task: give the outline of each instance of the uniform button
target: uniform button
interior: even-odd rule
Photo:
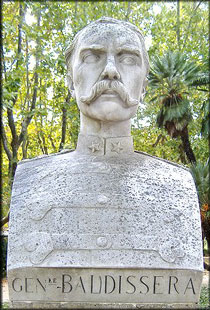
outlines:
[[[103,195],[98,195],[97,200],[98,203],[101,204],[106,204],[109,200],[109,198],[107,196]]]
[[[108,241],[106,237],[104,236],[100,236],[102,237],[98,237],[96,242],[99,247],[103,247],[103,248],[107,246],[108,245]]]

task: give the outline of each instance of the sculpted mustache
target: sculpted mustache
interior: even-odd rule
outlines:
[[[131,107],[139,104],[139,101],[130,97],[125,88],[119,81],[108,81],[104,80],[104,81],[97,82],[92,88],[89,96],[83,96],[79,99],[84,103],[89,104],[99,96],[105,91],[108,90],[112,90],[116,92],[121,98],[124,103],[125,103],[127,107]]]

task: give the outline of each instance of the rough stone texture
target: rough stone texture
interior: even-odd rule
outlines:
[[[130,131],[131,117],[135,115],[139,104],[142,100],[147,82],[148,60],[142,36],[137,28],[128,23],[107,18],[95,23],[81,31],[67,52],[68,85],[79,106],[81,123],[79,139],[76,151],[52,155],[21,162],[18,166],[12,192],[9,238],[8,243],[8,278],[11,307],[22,308],[121,308],[195,307],[199,299],[203,266],[200,215],[195,185],[189,171],[180,166],[155,158],[143,153],[134,153]]]
[[[163,310],[170,309],[200,309],[200,306],[196,304],[173,304],[169,305],[168,303],[164,304],[133,304],[125,303],[121,304],[117,303],[112,304],[110,303],[87,303],[89,302],[84,303],[78,302],[79,303],[69,302],[62,302],[58,303],[48,302],[49,303],[43,302],[11,302],[10,304],[10,308],[19,309],[148,309],[165,309]]]
[[[21,162],[18,166],[13,189],[11,209],[8,269],[10,299],[15,300],[35,300],[61,301],[62,296],[52,293],[40,295],[14,291],[12,284],[15,278],[20,278],[24,282],[25,277],[46,280],[49,275],[55,278],[62,274],[64,268],[79,268],[78,275],[84,274],[84,268],[96,268],[93,274],[99,272],[103,275],[101,268],[124,268],[126,273],[132,268],[134,273],[146,275],[151,274],[151,269],[157,269],[157,275],[167,274],[167,288],[169,275],[175,275],[180,283],[186,287],[188,282],[189,303],[198,301],[202,274],[202,252],[200,224],[200,217],[195,188],[191,175],[186,169],[152,157],[142,153],[133,153],[128,159],[127,155],[111,156],[78,155],[76,151],[47,157]],[[155,302],[182,303],[188,301],[182,287],[174,302],[171,294],[162,294],[155,296]],[[118,303],[128,302],[128,298],[125,294],[114,296],[112,301]],[[84,294],[87,302],[95,302],[94,295]],[[130,302],[138,303],[134,294],[130,294]],[[19,291],[19,280],[15,280],[15,289]],[[100,294],[98,302],[106,302]],[[150,284],[150,291],[152,296],[153,284]],[[51,271],[46,273],[44,267]],[[108,302],[111,298],[109,293]],[[193,283],[189,282],[191,277]]]
[[[156,303],[167,303],[170,299],[170,303],[191,303],[197,301],[197,295],[200,290],[200,279],[198,271],[167,270],[155,269],[142,269],[140,270],[124,268],[112,269],[98,269],[94,268],[90,269],[60,268],[44,268],[41,273],[39,268],[27,268],[21,270],[21,276],[19,270],[13,271],[12,276],[15,280],[13,280],[12,285],[13,295],[11,300],[20,301],[47,301],[54,300],[60,302],[74,302],[89,303],[93,302],[98,303],[105,303],[109,300],[109,303],[151,303],[154,299]]]
[[[57,267],[74,266],[97,267],[141,267],[168,268],[172,267],[197,269],[202,270],[201,249],[201,241],[198,243],[200,231],[199,210],[197,203],[197,196],[191,174],[182,168],[142,154],[134,154],[128,158],[124,156],[115,157],[75,156],[77,152],[71,152],[67,154],[46,157],[38,160],[27,161],[19,164],[13,189],[10,229],[10,259],[7,266],[15,268],[37,265]]]

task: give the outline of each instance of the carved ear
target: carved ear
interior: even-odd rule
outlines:
[[[72,97],[75,99],[76,97],[75,96],[75,92],[72,78],[69,72],[67,75],[67,84]]]

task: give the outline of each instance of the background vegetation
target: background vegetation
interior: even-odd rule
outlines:
[[[4,1],[3,6],[3,46],[1,50],[3,74],[3,126],[1,134],[1,138],[3,149],[3,163],[2,167],[3,181],[3,217],[7,216],[9,208],[11,186],[18,161],[36,156],[58,152],[65,148],[75,148],[79,129],[79,113],[76,103],[68,91],[65,80],[66,72],[64,57],[65,50],[76,33],[88,23],[101,17],[106,16],[129,21],[139,27],[145,37],[147,47],[151,62],[150,81],[144,103],[139,109],[138,113],[133,122],[132,131],[134,138],[135,149],[190,167],[193,172],[199,195],[204,235],[210,243],[210,230],[209,173],[208,164],[209,152],[208,147],[209,139],[208,66],[209,62],[208,47],[208,31],[209,3],[204,1],[139,2],[117,1],[96,2],[92,1],[79,2],[39,1]],[[7,225],[8,218],[3,218],[2,223]]]

